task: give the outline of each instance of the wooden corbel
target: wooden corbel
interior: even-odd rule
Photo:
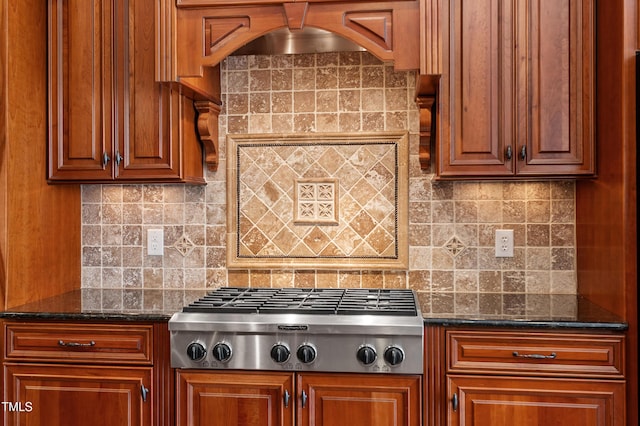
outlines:
[[[218,119],[221,108],[220,105],[210,101],[195,101],[194,105],[198,114],[197,119],[197,128],[200,140],[203,146],[205,157],[205,162],[210,171],[216,171],[218,166],[219,160],[218,129]]]
[[[435,109],[439,76],[427,75],[419,75],[416,87],[416,103],[419,109],[419,160],[422,171],[430,171],[431,163],[431,152],[434,145],[436,132],[436,114]]]

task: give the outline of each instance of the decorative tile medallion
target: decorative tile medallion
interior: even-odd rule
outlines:
[[[227,268],[362,269],[406,269],[408,265],[408,132],[383,132],[374,134],[345,134],[227,135],[227,199],[229,205],[227,221]]]
[[[322,178],[317,179],[295,179],[294,206],[294,224],[338,225],[338,199],[337,197],[338,183],[336,179]]]
[[[455,257],[463,251],[466,247],[466,245],[455,236],[453,236],[444,246],[447,251],[454,257]]]
[[[193,242],[189,239],[187,235],[183,234],[173,245],[174,250],[175,249],[184,257],[188,256],[191,253],[195,246]]]

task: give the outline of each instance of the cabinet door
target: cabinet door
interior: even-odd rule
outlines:
[[[421,380],[419,376],[320,374],[300,374],[297,379],[298,405],[297,424],[301,426],[315,425],[320,426],[384,426],[393,425],[416,426],[421,424],[421,403],[420,394]]]
[[[514,125],[514,41],[513,2],[506,0],[452,0],[443,3],[443,69],[439,97],[439,117],[440,129],[436,151],[437,172],[440,177],[459,176],[513,176],[515,159],[512,146],[515,138]]]
[[[241,426],[269,426],[274,425],[293,426],[293,375],[285,373],[270,373],[266,372],[257,374],[249,373],[218,372],[214,370],[200,371],[191,370],[187,371],[177,370],[176,414],[177,426],[203,426],[215,424]]]
[[[4,373],[5,401],[14,402],[14,410],[5,409],[5,425],[14,426],[87,426],[106,426],[121,425],[142,426],[151,424],[151,394],[146,392],[151,382],[151,368],[97,367],[63,366],[36,364],[13,364],[5,364]]]
[[[451,0],[445,3],[442,14],[443,36],[443,69],[439,97],[438,121],[440,125],[436,147],[437,173],[442,178],[533,176],[589,176],[595,173],[594,94],[594,0],[529,1],[525,0]]]
[[[478,377],[449,375],[447,379],[447,389],[450,400],[447,417],[449,426],[465,425],[484,426],[552,426],[625,426],[625,381],[603,380],[556,379],[544,379],[509,377]]]
[[[560,0],[556,1],[536,0],[521,1],[517,2],[518,52],[517,76],[518,98],[518,158],[517,171],[519,175],[590,175],[595,172],[594,121],[595,106],[594,19],[594,0]],[[526,151],[521,156],[523,147]]]
[[[112,169],[106,159],[112,157],[112,95],[111,76],[112,63],[111,52],[112,2],[100,0],[50,0],[49,5],[49,65],[49,97],[48,101],[49,123],[48,180],[55,181],[82,179],[112,179]],[[25,92],[25,105],[31,102]]]
[[[171,180],[180,178],[180,116],[181,110],[180,93],[155,81],[155,27],[154,2],[150,0],[141,1],[125,0],[116,0],[116,5],[114,25],[115,43],[115,89],[117,94],[115,113],[115,173],[117,179],[146,179]],[[195,129],[195,122],[190,125]]]

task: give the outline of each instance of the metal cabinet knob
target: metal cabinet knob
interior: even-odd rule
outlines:
[[[106,167],[109,161],[111,160],[109,156],[106,151],[103,154],[103,167]]]
[[[520,157],[522,161],[526,160],[527,156],[526,149],[526,145],[523,145],[520,152]]]

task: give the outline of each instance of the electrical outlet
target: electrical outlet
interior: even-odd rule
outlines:
[[[497,229],[495,236],[495,257],[514,257],[514,231],[510,229]]]
[[[162,256],[164,251],[163,236],[163,229],[149,229],[147,236],[147,246],[148,250],[147,251],[148,255],[158,255]]]

